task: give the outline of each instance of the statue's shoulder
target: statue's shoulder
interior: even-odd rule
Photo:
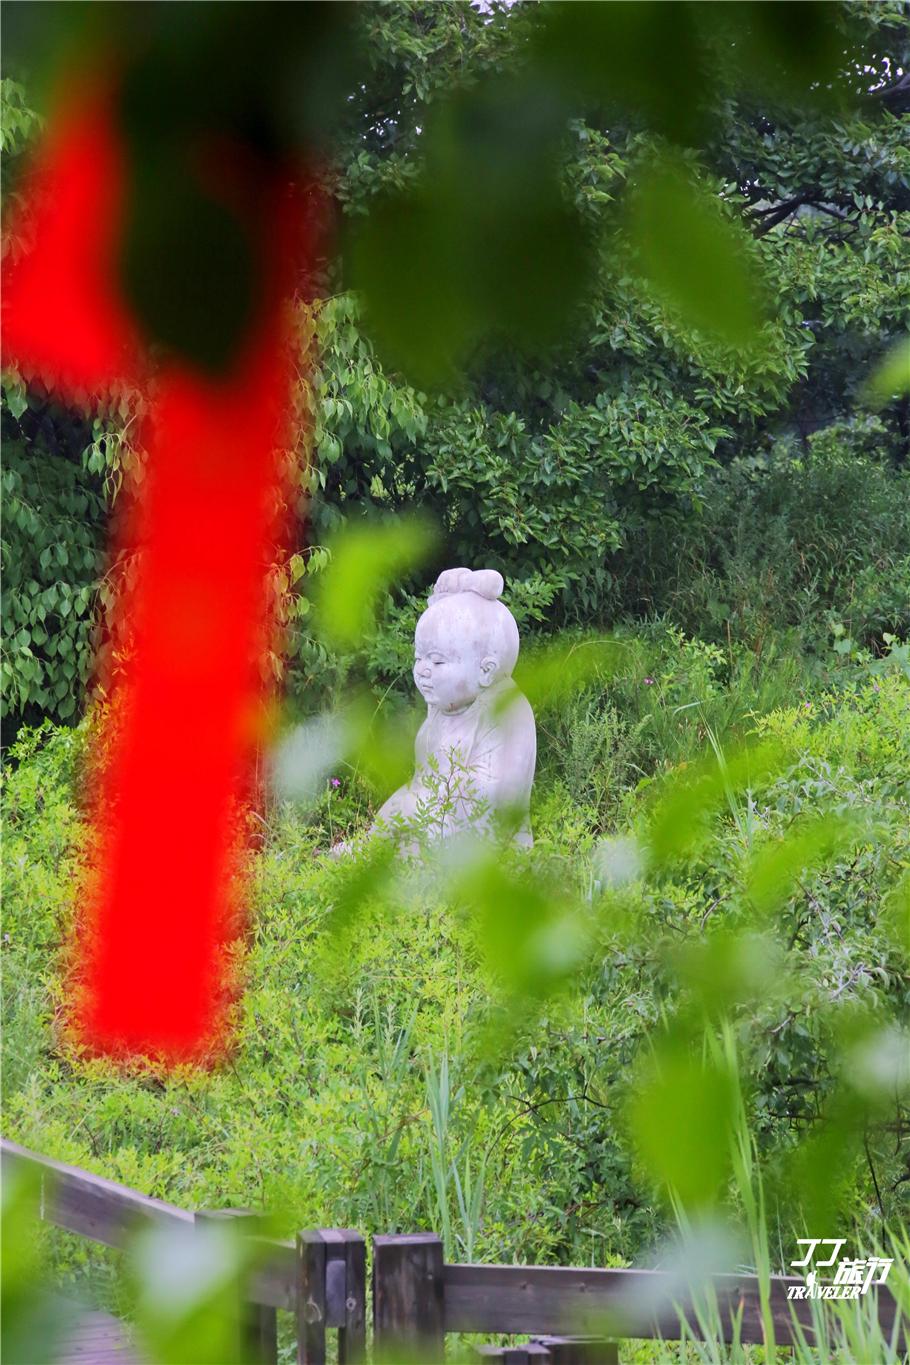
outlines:
[[[504,681],[488,699],[487,712],[491,726],[511,736],[523,736],[529,732],[536,733],[536,727],[532,707],[524,694],[510,679]]]
[[[533,710],[530,703],[525,695],[518,687],[513,685],[513,699],[507,713],[521,723],[529,724],[533,727],[535,723]]]

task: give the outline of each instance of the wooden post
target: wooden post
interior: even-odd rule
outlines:
[[[378,1362],[418,1362],[422,1365],[434,1365],[444,1359],[444,1294],[442,1242],[434,1233],[397,1236],[376,1235],[373,1239],[373,1303],[374,1343]]]
[[[343,1312],[343,1323],[338,1330],[338,1365],[360,1365],[366,1359],[366,1260],[365,1243],[362,1235],[356,1231],[344,1229],[340,1232],[343,1242],[345,1277]]]
[[[298,1279],[297,1284],[297,1311],[298,1365],[326,1365],[326,1245],[319,1231],[304,1231],[297,1234]]]
[[[240,1306],[240,1335],[245,1354],[249,1355],[256,1365],[277,1365],[277,1314],[274,1308],[245,1300]],[[251,1210],[227,1209],[223,1210],[202,1210],[195,1213],[195,1221],[199,1223],[230,1222],[242,1232],[249,1235],[259,1231],[262,1216]]]

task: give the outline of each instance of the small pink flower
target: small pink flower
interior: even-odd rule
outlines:
[[[333,788],[338,788],[341,784],[340,779],[333,777],[330,779],[330,783]]]
[[[645,677],[643,680],[644,685],[649,686],[654,685],[654,679],[650,677]]]

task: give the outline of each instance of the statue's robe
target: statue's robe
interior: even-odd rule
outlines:
[[[500,823],[510,832],[516,843],[530,848],[533,842],[529,819],[530,798],[536,763],[536,728],[531,705],[510,679],[501,679],[482,691],[470,705],[454,716],[431,704],[415,741],[416,769],[411,781],[392,795],[378,813],[377,824],[417,823],[431,839],[441,839],[472,830],[484,834],[495,830]]]

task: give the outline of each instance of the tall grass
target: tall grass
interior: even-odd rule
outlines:
[[[892,1332],[883,1331],[874,1293],[852,1300],[811,1300],[812,1332],[805,1331],[791,1308],[793,1346],[782,1347],[777,1344],[771,1308],[771,1280],[773,1269],[762,1175],[739,1081],[738,1053],[732,1028],[725,1023],[719,1035],[707,1038],[716,1062],[726,1067],[737,1080],[734,1119],[730,1134],[734,1195],[751,1252],[752,1263],[748,1270],[758,1278],[765,1341],[760,1359],[767,1365],[785,1361],[798,1365],[907,1365],[907,1339],[910,1335],[910,1235],[904,1230],[884,1233],[880,1242],[862,1249],[867,1256],[890,1256],[894,1262],[886,1284],[899,1306]],[[680,1346],[663,1341],[654,1357],[655,1365],[693,1359],[703,1365],[754,1365],[758,1348],[741,1342],[736,1323],[732,1342],[724,1342],[724,1326],[715,1294],[707,1284],[692,1296],[699,1331],[697,1337],[680,1313]],[[692,1227],[684,1211],[677,1207],[677,1215],[684,1237],[692,1237]]]
[[[442,1238],[446,1259],[473,1262],[483,1210],[487,1156],[486,1151],[472,1161],[472,1142],[467,1138],[453,1156],[451,1149],[451,1116],[453,1097],[451,1091],[448,1053],[442,1053],[437,1069],[431,1052],[426,1063],[425,1080],[432,1125],[429,1146],[430,1160],[437,1218],[434,1223]],[[458,1223],[453,1220],[450,1194],[454,1194]]]

